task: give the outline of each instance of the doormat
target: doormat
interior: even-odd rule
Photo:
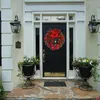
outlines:
[[[66,86],[66,83],[64,82],[44,82],[44,86],[62,86],[60,87],[65,86]]]

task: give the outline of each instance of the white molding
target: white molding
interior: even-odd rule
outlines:
[[[24,18],[26,19],[23,20],[28,21],[32,21],[32,12],[30,13],[31,12],[27,12],[24,14]]]
[[[98,33],[98,45],[100,45],[100,33]]]
[[[7,21],[12,20],[12,9],[2,9],[1,15],[2,21]]]
[[[2,70],[2,81],[5,82],[11,82],[12,80],[12,71],[10,70]]]
[[[78,22],[77,25],[77,37],[76,35],[77,41],[77,57],[85,57],[86,55],[86,42],[84,41],[86,41],[85,37],[86,39],[85,30],[85,23],[83,22]],[[81,32],[81,30],[82,30],[82,31]]]
[[[100,22],[100,6],[97,10],[97,18]]]
[[[33,40],[33,33],[32,29],[33,31],[32,22],[25,22],[24,27],[24,55],[30,57],[34,55],[34,51]],[[31,49],[30,50],[30,48],[31,48]]]
[[[1,0],[1,8],[11,8],[11,0]]]
[[[12,91],[13,89],[13,82],[9,82],[7,83],[3,83],[4,90],[7,91]]]
[[[86,0],[23,0],[26,2],[84,2]]]
[[[85,21],[85,12],[84,11],[82,12],[83,11],[78,11],[77,14],[77,21]]]
[[[12,34],[2,34],[2,45],[13,45],[12,40]]]
[[[9,69],[12,70],[13,68],[13,62],[12,58],[3,58],[2,61],[2,69],[5,70]]]
[[[32,3],[34,4],[29,3],[27,4],[25,4],[25,12],[31,11],[36,12],[60,12],[73,11],[81,11],[79,12],[84,11],[84,3],[80,3],[82,4],[78,3],[74,4],[74,3],[69,4],[67,3],[63,3],[59,4],[61,3],[53,4],[49,3],[45,4],[44,3],[40,4],[39,3],[37,4],[36,4]],[[81,5],[81,6],[80,7],[80,5]],[[39,8],[39,9],[38,10],[38,8]],[[48,9],[47,10],[47,8],[48,8]]]
[[[100,44],[98,47],[98,56],[100,59]]]
[[[5,58],[10,57],[12,57],[12,46],[2,46],[2,58],[5,57]]]
[[[97,89],[100,93],[100,82],[97,82]]]
[[[69,73],[69,60],[70,62],[69,53],[70,55],[69,48],[70,48],[69,45],[69,23],[67,21],[66,26],[66,73],[67,71],[66,77],[68,77]],[[67,15],[67,20],[68,18],[68,13]]]
[[[56,22],[61,23],[59,22],[63,23],[62,22],[66,23],[70,21],[71,22],[70,20],[61,21],[57,20],[59,21],[43,21],[42,18],[43,13],[44,15],[46,14],[50,15],[49,14],[53,15],[51,14],[70,14],[68,13],[73,14],[73,12],[78,19],[76,18],[74,19],[72,23],[75,23],[75,28],[78,28],[76,29],[75,29],[75,33],[76,35],[78,31],[80,35],[80,31],[82,30],[78,29],[79,24],[77,23],[85,23],[85,19],[84,16],[85,18],[84,4],[84,0],[59,0],[55,1],[58,2],[56,6],[51,4],[54,4],[52,3],[48,3],[48,1],[44,1],[46,2],[46,4],[42,3],[41,4],[37,3],[27,3],[24,5],[25,9],[24,14],[25,14],[24,19],[25,24],[28,23],[32,23],[32,27],[36,27],[34,26],[34,22],[35,24],[39,24],[40,26],[40,75],[41,73],[40,78],[44,79],[48,79],[50,78],[50,79],[54,78],[55,79],[60,79],[58,78],[62,79],[62,77],[57,78],[59,77],[57,77],[53,78],[55,77],[48,77],[44,78],[43,75],[43,69],[42,54],[42,33],[41,35],[42,31],[42,22],[54,22],[58,23]],[[69,58],[67,57],[67,66],[66,64],[67,73],[66,77],[63,77],[65,79],[70,78],[68,79],[72,78],[71,79],[75,78],[74,73],[74,71],[69,70],[69,66],[68,61],[70,60],[68,60]],[[40,17],[40,21],[34,21],[32,18],[32,22],[30,18],[32,17],[33,18],[34,14],[40,14],[41,18]],[[77,37],[78,35],[75,36],[75,41],[77,42],[76,45],[75,51],[78,51],[77,50],[78,46],[78,42]],[[25,0],[27,2],[34,1],[36,0]],[[25,33],[26,31],[29,33],[31,30],[29,32],[26,29],[24,29]],[[75,52],[77,53],[75,56],[78,56],[78,53],[79,52]],[[78,3],[78,1],[80,1],[83,3]],[[39,78],[40,77],[33,77],[35,78]],[[72,3],[67,3],[68,1]],[[73,2],[77,1],[77,3],[75,3]],[[36,2],[40,2],[41,0],[40,1],[36,1]],[[52,2],[52,1],[54,2],[53,0],[49,1]],[[38,8],[40,7],[40,9],[36,9]],[[68,33],[69,32],[67,32],[66,37]],[[81,18],[79,19],[79,17],[80,16]],[[48,7],[49,9],[46,8]],[[67,26],[69,29],[68,25]],[[79,15],[79,16],[76,16],[78,15]],[[66,48],[68,49],[68,47]],[[66,51],[68,52],[68,50]],[[38,5],[35,5],[36,4]],[[32,16],[31,15],[32,13]]]
[[[1,29],[2,33],[12,33],[11,30],[10,23],[8,22],[2,22],[2,24]]]
[[[43,58],[42,60],[43,57],[43,53],[42,55],[43,51],[42,49],[43,47],[42,41],[43,43],[42,36],[43,36],[42,31],[42,23],[40,23],[40,30],[39,31],[40,35],[39,39],[40,39],[39,43],[40,41],[40,70],[41,78],[43,78]],[[42,19],[42,14],[40,14],[40,22]]]

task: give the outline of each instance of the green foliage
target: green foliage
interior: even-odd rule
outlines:
[[[6,96],[6,94],[3,87],[1,80],[0,83],[0,100],[5,100]]]
[[[35,66],[35,65],[39,64],[39,58],[37,57],[33,57],[35,56],[30,57],[24,56],[23,60],[22,61],[18,63],[18,70],[19,72],[17,76],[20,77],[24,76],[22,74],[22,66],[25,65],[31,65]]]
[[[98,75],[98,69],[97,71],[98,64],[99,64],[97,59],[94,59],[84,58],[78,57],[80,58],[75,58],[73,61],[73,67],[78,68],[78,67],[82,67],[85,66],[83,67],[91,66],[92,68],[91,73],[94,79],[94,81],[97,81],[98,77],[100,77],[99,73]]]
[[[23,65],[35,65],[39,64],[39,59],[36,57],[30,57],[30,58],[26,56],[25,56],[22,61],[18,63],[18,67],[20,71],[21,70]]]

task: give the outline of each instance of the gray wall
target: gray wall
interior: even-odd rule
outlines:
[[[1,0],[0,1],[0,11],[1,9]]]
[[[1,65],[0,67],[0,81],[1,79]],[[1,9],[1,0],[0,1],[0,11]]]
[[[23,0],[12,0],[12,4],[13,18],[14,20],[15,15],[18,15],[19,19],[21,23],[21,32],[17,34],[13,34],[13,53],[12,51],[13,59],[13,74],[12,72],[13,76],[12,79],[13,77],[14,87],[18,86],[16,85],[20,83],[19,77],[17,77],[18,71],[18,66],[17,65],[20,60],[21,62],[21,60],[23,56],[23,50],[24,52],[23,47]],[[20,41],[21,43],[21,49],[16,49],[15,47],[15,43],[16,41]]]
[[[85,5],[86,3],[86,53],[87,57],[94,58],[98,58],[99,57],[99,53],[100,51],[98,49],[98,44],[97,46],[98,42],[98,34],[100,33],[93,33],[95,34],[90,33],[88,28],[88,24],[91,19],[91,15],[95,15],[96,16],[96,20],[97,18],[98,12],[97,11],[100,6],[100,0],[86,0]],[[94,86],[94,88],[98,90],[99,92],[100,90],[100,82],[94,82],[92,78],[91,77],[89,81],[90,83],[90,84]],[[99,67],[98,66],[98,71],[100,71]],[[99,81],[100,79],[100,78],[98,79]]]
[[[13,14],[13,18],[14,20],[14,16],[17,15],[18,15],[19,19],[20,20],[22,25],[20,34],[13,34],[13,53],[12,51],[13,55],[13,77],[14,87],[16,87],[20,82],[19,78],[15,76],[18,74],[18,69],[17,65],[18,63],[22,58],[24,54],[23,53],[24,49],[23,51],[23,41],[24,43],[23,38],[23,32],[24,34],[23,28],[24,24],[23,26],[23,15],[24,17],[23,12],[23,0],[12,0],[12,6]],[[96,58],[98,57],[98,46],[97,48],[98,40],[98,34],[91,34],[88,29],[88,24],[91,18],[91,15],[94,14],[97,16],[97,9],[100,5],[100,0],[86,0],[85,3],[86,7],[85,11],[86,9],[86,55],[87,57]],[[21,41],[22,45],[22,48],[20,49],[16,49],[15,46],[15,42],[17,41]]]
[[[89,57],[93,58],[97,58],[98,56],[98,49],[97,45],[98,41],[98,34],[97,34],[93,33],[95,34],[90,33],[88,28],[88,24],[91,19],[91,15],[93,15],[93,14],[97,16],[97,10],[100,5],[100,0],[86,0],[85,4],[86,2],[86,55]]]

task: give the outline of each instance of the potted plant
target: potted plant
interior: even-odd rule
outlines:
[[[30,58],[26,56],[25,56],[22,61],[18,63],[18,68],[19,72],[17,76],[20,76],[28,78],[27,79],[25,84],[28,86],[33,84],[31,82],[30,79],[35,73],[35,68],[34,70],[35,66],[35,65],[39,64],[39,59],[36,57],[30,57]]]
[[[78,57],[80,58],[76,58],[74,59],[72,65],[73,63],[73,66],[76,70],[78,74],[83,80],[83,82],[81,86],[79,86],[83,88],[86,87],[86,89],[90,89],[92,87],[87,83],[87,79],[88,79],[92,76],[94,79],[94,81],[97,81],[98,77],[100,76],[97,71],[98,63],[97,59],[94,59],[84,58]]]
[[[82,74],[85,74],[84,76],[86,76],[86,71],[87,71],[87,69],[89,69],[89,73],[91,73],[91,75],[93,76],[94,79],[94,81],[97,81],[98,76],[99,77],[99,74],[97,73],[98,62],[97,59],[81,58],[80,56],[79,58],[76,58],[73,60],[73,67],[74,67],[78,69],[81,70],[81,67],[83,70],[85,70],[85,72],[84,71],[82,71]],[[85,70],[86,69],[86,70]]]

